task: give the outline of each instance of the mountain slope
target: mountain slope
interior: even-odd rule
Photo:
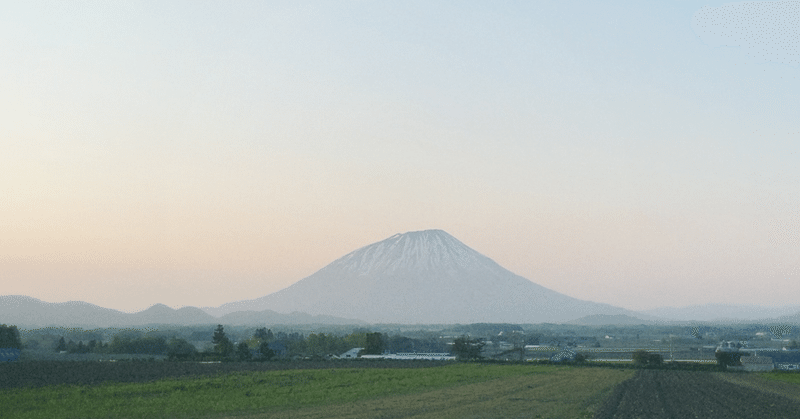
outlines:
[[[362,321],[323,315],[317,315],[313,316],[305,313],[296,312],[288,314],[281,314],[267,309],[262,311],[238,311],[221,316],[217,319],[218,323],[228,325],[305,325],[309,324],[348,325],[352,325],[365,324]]]
[[[218,315],[239,310],[272,310],[285,313],[299,311],[315,315],[323,314],[340,317],[361,319],[373,323],[451,323],[504,322],[517,323],[562,322],[593,314],[625,314],[636,317],[637,313],[609,305],[580,300],[555,292],[514,274],[441,230],[429,230],[395,235],[345,255],[308,277],[285,289],[258,299],[231,303],[206,311]]]

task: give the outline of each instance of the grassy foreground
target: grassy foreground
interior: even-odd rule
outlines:
[[[618,383],[632,376],[631,370],[522,365],[453,364],[445,367],[411,369],[376,369],[364,368],[317,370],[297,370],[233,373],[216,377],[165,379],[147,383],[110,383],[92,386],[65,385],[37,388],[14,388],[0,391],[0,402],[5,414],[17,418],[67,418],[122,417],[126,418],[265,417],[497,417],[525,415],[531,417],[588,417]]]
[[[786,382],[795,384],[800,385],[800,373],[794,372],[775,371],[759,374],[765,378],[773,380]]]

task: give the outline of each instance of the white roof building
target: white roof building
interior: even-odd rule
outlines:
[[[353,348],[352,348],[338,357],[344,359],[353,358],[357,358],[359,353],[365,348]]]

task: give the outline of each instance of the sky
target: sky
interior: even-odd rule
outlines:
[[[201,307],[260,297],[287,287],[355,249],[407,231],[441,229],[515,273],[565,295],[636,310],[707,303],[789,305],[800,300],[800,2],[610,1],[410,1],[270,2],[152,1],[2,2],[0,16],[0,295],[27,295],[50,302],[78,300],[130,312],[157,304]]]

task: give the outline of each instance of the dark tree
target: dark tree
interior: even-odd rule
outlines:
[[[373,333],[366,333],[366,342],[363,354],[367,354],[378,355],[383,353],[385,346],[383,337],[381,333],[377,332]]]
[[[175,338],[171,339],[167,345],[167,351],[168,359],[173,360],[179,360],[190,359],[194,357],[197,353],[196,348],[192,344],[181,338]]]
[[[639,365],[643,365],[641,366],[647,365],[649,358],[649,353],[645,350],[641,349],[634,352],[633,351],[632,357],[634,364]]]
[[[481,353],[482,349],[485,344],[484,342],[478,339],[471,339],[465,336],[463,336],[455,339],[452,349],[452,353],[460,360],[467,360],[480,359],[482,358]]]
[[[410,338],[403,336],[396,335],[389,338],[387,342],[387,349],[391,352],[414,352],[417,347],[417,343],[415,339]]]
[[[130,338],[119,334],[113,337],[109,350],[110,353],[150,354],[159,355],[167,353],[167,343],[165,337],[152,337]],[[70,344],[67,345],[69,349]]]
[[[270,360],[276,356],[276,353],[270,348],[268,343],[266,342],[262,342],[259,347],[259,352],[260,352],[262,356],[262,360]]]
[[[260,328],[255,331],[254,336],[254,337],[263,341],[271,341],[274,337],[273,333],[272,333],[271,329],[264,328]]]
[[[66,351],[67,350],[67,346],[64,338],[63,335],[60,339],[58,344],[55,349],[56,352]]]
[[[741,365],[740,359],[741,357],[741,353],[737,351],[736,352],[728,351],[719,351],[719,350],[715,352],[715,356],[719,365],[726,369],[729,366],[736,366]]]
[[[242,361],[246,361],[251,359],[251,354],[250,350],[248,346],[245,342],[240,342],[237,347],[236,354],[236,356],[237,360]]]
[[[632,357],[635,365],[644,366],[658,366],[663,363],[663,359],[662,355],[655,353],[649,353],[647,350],[639,349],[634,352]]]
[[[0,348],[8,348],[21,349],[22,346],[19,332],[16,325],[15,327],[14,325],[8,326],[3,323],[0,327]]]

